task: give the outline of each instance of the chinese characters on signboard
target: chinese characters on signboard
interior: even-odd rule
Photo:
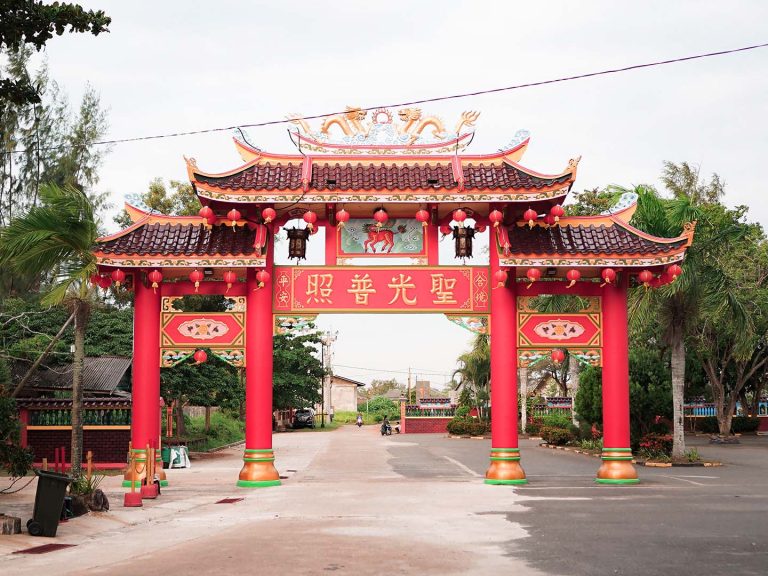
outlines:
[[[489,302],[488,269],[484,267],[442,267],[422,268],[404,267],[400,268],[380,267],[373,268],[353,267],[338,268],[318,267],[277,267],[275,277],[274,312],[323,311],[370,312],[378,311],[439,312],[488,311]]]

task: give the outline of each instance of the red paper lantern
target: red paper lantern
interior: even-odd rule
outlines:
[[[226,292],[228,292],[231,287],[237,280],[237,274],[230,270],[229,270],[224,273],[223,278],[224,282],[227,284],[227,288]]]
[[[207,353],[203,350],[198,350],[194,353],[193,357],[195,361],[196,364],[200,364],[206,362],[207,360]]]
[[[149,273],[148,278],[155,293],[156,293],[156,290],[163,279],[162,273],[158,270],[153,270]]]
[[[460,209],[458,209],[453,212],[452,217],[454,221],[458,222],[459,226],[463,228],[463,223],[466,219],[467,218],[467,214],[464,210]]]
[[[540,279],[542,274],[540,269],[536,268],[529,268],[526,272],[527,277],[530,282],[529,287],[536,281]]]
[[[538,217],[538,213],[534,210],[529,208],[529,209],[525,211],[523,215],[523,219],[527,221],[530,228],[534,226],[535,221]]]
[[[199,210],[198,214],[201,218],[207,220],[205,221],[210,221],[211,218],[214,217],[214,213],[212,209],[208,206],[204,206]]]
[[[581,274],[579,270],[575,269],[571,269],[567,272],[566,277],[569,281],[567,288],[571,287],[581,278]]]
[[[638,275],[638,279],[647,289],[650,285],[650,283],[653,279],[653,273],[648,270],[642,270]]]
[[[100,285],[100,281],[101,277],[99,274],[95,273],[90,276],[89,280],[92,285],[97,287]]]
[[[265,270],[260,270],[256,275],[256,279],[258,283],[258,288],[263,288],[268,281],[269,281],[271,277],[269,273]]]
[[[611,268],[606,268],[601,271],[601,277],[604,282],[600,285],[603,286],[606,284],[611,284],[615,280],[617,275],[615,271]]]
[[[557,219],[551,214],[549,213],[544,216],[543,221],[547,226],[553,226],[557,223]]]
[[[343,228],[350,219],[350,214],[343,208],[342,208],[336,212],[335,217],[339,227]]]
[[[125,280],[126,274],[120,269],[115,269],[111,274],[111,278],[115,283],[115,287],[119,288],[121,283]]]
[[[238,210],[233,208],[227,213],[227,217],[230,221],[231,222],[231,226],[236,226],[238,221],[241,219],[241,214]]]
[[[203,273],[196,269],[189,274],[189,280],[194,283],[195,291],[197,293],[201,281],[202,281],[204,276]]]
[[[376,225],[379,229],[389,218],[388,214],[384,208],[378,208],[374,213],[373,217],[376,222]]]
[[[441,225],[439,229],[440,233],[444,236],[450,235],[452,233],[452,229],[450,225]]]
[[[209,218],[206,221],[209,226],[212,226],[216,223],[217,219],[215,215],[214,215]]]
[[[666,272],[670,277],[672,281],[682,274],[683,270],[680,266],[676,264],[672,264],[667,268]]]
[[[551,353],[551,358],[555,363],[559,364],[563,362],[565,358],[565,355],[562,349],[554,349]]]
[[[508,279],[508,272],[504,270],[500,269],[494,273],[493,278],[496,284],[495,288],[500,288],[504,287]]]
[[[428,211],[424,209],[419,209],[416,213],[415,217],[417,221],[421,222],[423,227],[427,227],[430,219],[430,215]]]
[[[277,215],[275,209],[268,207],[263,209],[261,214],[264,221],[264,223],[270,223],[275,219]]]
[[[499,227],[504,217],[502,212],[498,210],[494,210],[490,212],[488,217],[494,228]]]
[[[561,205],[557,204],[550,209],[550,213],[554,218],[555,223],[559,222],[559,220],[565,213],[564,209]]]
[[[108,276],[104,275],[106,276],[101,276],[99,280],[99,286],[103,289],[107,289],[111,286],[112,282],[112,279]]]
[[[310,210],[307,210],[302,217],[310,231],[314,230],[314,224],[317,220],[318,217],[316,213]]]

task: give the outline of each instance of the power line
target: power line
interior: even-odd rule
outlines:
[[[345,368],[356,370],[360,370],[385,374],[393,373],[402,374],[409,374],[408,370],[383,369],[379,369],[339,364],[335,364],[336,367]],[[449,372],[437,372],[417,369],[413,368],[412,372],[417,375],[433,375],[450,377],[451,373]]]
[[[360,109],[364,111],[371,111],[383,108],[395,108],[435,102],[465,98],[546,85],[620,73],[640,69],[654,67],[712,57],[726,55],[768,47],[768,42],[736,48],[644,63],[551,79],[495,88],[427,98],[396,103],[364,107]],[[253,128],[290,123],[292,119],[284,118],[253,123],[152,135],[96,141],[89,145],[109,145],[187,136],[229,131],[245,128]],[[312,120],[345,113],[347,110],[302,116],[301,119]],[[30,149],[5,151],[4,154],[21,154],[34,151]],[[40,148],[44,150],[54,150],[72,147],[63,145]]]

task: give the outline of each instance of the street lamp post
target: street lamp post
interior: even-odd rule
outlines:
[[[329,403],[331,399],[331,372],[332,368],[331,361],[331,344],[337,340],[338,331],[332,332],[329,330],[324,332],[320,339],[322,346],[322,363],[324,374],[323,379],[323,383],[321,391],[321,427],[325,428],[325,416],[327,412],[326,408],[325,393],[326,385],[328,388]]]

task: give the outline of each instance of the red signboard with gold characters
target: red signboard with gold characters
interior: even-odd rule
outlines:
[[[490,295],[487,267],[307,267],[297,267],[275,267],[274,312],[451,312],[488,312]]]

